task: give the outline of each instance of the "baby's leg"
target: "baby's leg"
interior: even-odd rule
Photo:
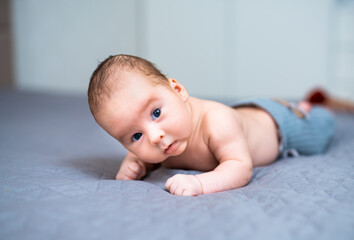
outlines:
[[[321,105],[333,111],[345,112],[350,113],[354,113],[354,102],[350,100],[346,99],[340,99],[336,97],[331,96],[330,94],[323,89],[319,88],[315,88],[307,94],[306,98],[305,98],[307,101],[316,105]]]
[[[306,118],[302,118],[298,116],[289,117],[284,123],[283,128],[283,134],[285,135],[286,143],[284,149],[285,150],[295,149],[298,153],[306,155],[319,154],[324,152],[333,134],[334,134],[335,124],[333,116],[328,110],[322,107],[314,105],[305,101],[297,103],[296,107],[306,114]],[[293,113],[296,110],[292,109]]]

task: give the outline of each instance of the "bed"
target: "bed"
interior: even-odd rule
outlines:
[[[180,197],[169,194],[164,187],[165,180],[176,173],[192,174],[197,172],[191,171],[160,168],[151,173],[142,181],[115,181],[114,177],[126,152],[120,145],[96,124],[89,111],[86,97],[81,95],[69,95],[9,90],[0,90],[0,239],[8,240],[15,239],[137,239],[277,239],[354,239],[354,115],[336,113],[337,131],[326,153],[321,155],[282,159],[269,166],[255,168],[251,182],[245,187],[229,191],[195,197]]]

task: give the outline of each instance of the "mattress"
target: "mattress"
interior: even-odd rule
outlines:
[[[255,168],[251,182],[245,187],[223,192],[192,197],[182,197],[169,194],[164,187],[165,180],[177,173],[194,174],[194,171],[160,168],[152,172],[142,181],[118,181],[113,179],[126,153],[125,149],[99,127],[91,116],[85,96],[0,90],[0,239],[140,239],[283,239],[354,239],[354,115],[336,113],[337,131],[325,154],[283,159],[268,166]]]

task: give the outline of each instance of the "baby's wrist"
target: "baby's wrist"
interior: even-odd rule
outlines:
[[[194,175],[197,180],[199,183],[201,187],[202,193],[200,194],[204,194],[204,189],[203,185],[201,181],[197,175]]]

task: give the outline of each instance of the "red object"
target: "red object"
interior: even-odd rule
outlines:
[[[322,89],[318,88],[311,91],[310,92],[307,97],[306,100],[310,102],[310,103],[321,104],[325,104],[325,103],[329,98],[328,94]]]

